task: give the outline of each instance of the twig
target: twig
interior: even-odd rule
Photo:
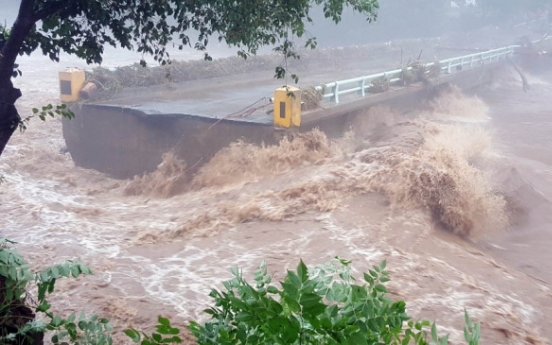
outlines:
[[[511,57],[507,57],[507,59],[517,72],[520,76],[522,80],[524,93],[525,92],[526,92],[530,89],[530,85],[527,80],[524,74],[521,70],[510,58]]]

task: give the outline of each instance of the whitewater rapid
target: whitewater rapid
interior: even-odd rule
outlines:
[[[300,258],[311,264],[324,262],[336,255],[353,260],[356,270],[364,270],[386,258],[390,264],[392,297],[406,299],[411,315],[437,319],[443,331],[451,332],[454,344],[461,338],[463,309],[467,307],[475,318],[482,321],[483,338],[489,343],[547,343],[540,338],[551,337],[547,316],[552,307],[550,300],[550,211],[552,164],[550,157],[550,75],[532,79],[531,93],[523,94],[515,74],[507,72],[492,85],[473,95],[452,88],[431,103],[402,115],[385,108],[370,109],[343,138],[331,140],[319,131],[302,134],[277,146],[261,147],[238,142],[220,152],[194,176],[187,176],[186,164],[168,152],[158,171],[127,181],[114,180],[96,172],[75,167],[64,149],[60,120],[32,121],[27,132],[15,134],[0,162],[5,181],[0,187],[0,234],[20,243],[18,247],[35,267],[75,258],[92,265],[96,275],[73,282],[60,281],[60,292],[53,300],[56,310],[65,313],[83,310],[111,317],[118,331],[131,324],[145,328],[153,324],[158,313],[172,317],[178,325],[206,316],[200,311],[207,306],[209,288],[220,287],[233,265],[240,265],[248,275],[265,259],[271,273],[280,278],[287,268],[294,267]],[[33,59],[19,85],[25,94],[18,106],[23,115],[39,103],[57,102],[57,68],[36,69]]]

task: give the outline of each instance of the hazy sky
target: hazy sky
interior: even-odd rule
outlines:
[[[307,26],[308,33],[317,38],[320,47],[337,46],[342,46],[375,42],[385,42],[396,39],[429,36],[440,36],[443,32],[451,30],[465,30],[465,28],[458,25],[458,21],[442,15],[435,15],[431,13],[434,8],[426,2],[418,2],[417,6],[403,6],[410,1],[402,0],[380,0],[380,9],[376,23],[368,23],[363,16],[350,10],[346,9],[340,24],[336,26],[331,20],[324,18],[321,9],[314,9],[312,15],[315,24]],[[10,27],[16,16],[20,0],[0,0],[0,21],[6,22]],[[236,52],[213,39],[208,48],[209,52],[215,57],[232,55]],[[177,51],[176,55],[184,54],[186,58],[195,58],[196,54],[191,48],[182,53]],[[449,6],[449,13],[456,11]],[[442,4],[441,0],[433,0]],[[109,56],[111,49],[106,51]],[[198,53],[197,58],[202,57]],[[447,7],[446,3],[442,6]]]

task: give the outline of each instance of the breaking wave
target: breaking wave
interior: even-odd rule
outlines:
[[[256,220],[279,221],[310,211],[327,212],[338,208],[347,197],[365,193],[380,193],[388,198],[391,208],[422,209],[429,213],[438,225],[464,237],[475,236],[491,230],[508,226],[507,204],[503,195],[496,192],[490,182],[489,173],[482,168],[486,160],[492,159],[491,134],[475,123],[448,121],[457,117],[455,103],[471,104],[472,111],[466,107],[459,113],[465,119],[486,117],[486,107],[480,100],[463,95],[453,88],[432,103],[433,109],[430,113],[399,115],[386,108],[380,108],[367,112],[368,126],[366,119],[358,119],[355,137],[365,138],[354,154],[345,149],[351,142],[351,137],[333,142],[318,130],[298,135],[291,140],[283,139],[278,146],[258,146],[238,142],[219,152],[192,180],[194,189],[232,184],[256,179],[269,181],[268,176],[282,175],[281,179],[266,184],[268,188],[234,195],[226,200],[222,196],[205,212],[192,215],[170,236],[209,235],[236,224]],[[161,168],[154,174],[177,176],[182,170]],[[148,183],[154,178],[144,177],[132,182],[137,184]],[[167,190],[165,184],[151,183],[150,188]],[[310,165],[310,169],[298,169],[304,165]],[[151,233],[141,239],[151,238]]]
[[[239,141],[222,150],[214,156],[212,160],[200,169],[193,181],[194,187],[198,188],[219,186],[233,183],[237,183],[279,174],[286,172],[293,168],[308,164],[319,164],[328,158],[335,156],[338,152],[336,145],[326,137],[324,133],[316,129],[310,132],[297,134],[291,139],[284,137],[278,145],[260,146]]]
[[[467,96],[457,87],[453,85],[447,85],[447,87],[436,97],[430,102],[430,108],[432,112],[432,117],[435,119],[458,121],[477,122],[486,121],[490,119],[489,114],[489,108],[482,100],[475,96]]]
[[[294,168],[310,164],[319,164],[328,158],[337,156],[341,151],[340,142],[331,141],[318,129],[309,132],[296,134],[290,139],[284,137],[278,145],[260,146],[240,141],[233,143],[216,154],[207,164],[200,168],[195,176],[190,176],[185,162],[177,157],[173,152],[165,154],[161,163],[154,172],[140,176],[135,176],[133,180],[126,185],[123,191],[124,195],[139,195],[165,198],[175,196],[191,189],[200,189],[208,187],[217,187],[245,182],[277,175],[287,172]]]
[[[123,192],[126,195],[139,195],[159,197],[170,197],[182,193],[187,190],[187,182],[186,175],[187,167],[184,161],[178,158],[172,151],[163,155],[162,161],[154,172],[141,176],[137,176],[124,187]]]

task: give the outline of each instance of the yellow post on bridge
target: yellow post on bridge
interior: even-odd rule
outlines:
[[[68,69],[68,70],[59,72],[60,90],[60,100],[63,102],[77,102],[79,99],[79,91],[83,88],[86,78],[85,71],[78,69]]]
[[[274,95],[274,125],[285,128],[295,127],[299,127],[301,123],[301,89],[291,86],[285,86],[275,90]]]

